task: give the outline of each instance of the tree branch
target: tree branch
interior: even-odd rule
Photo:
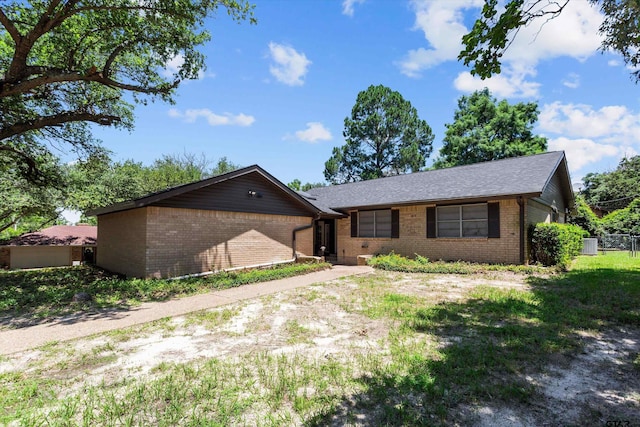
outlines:
[[[7,31],[17,46],[21,42],[22,36],[11,20],[5,15],[4,11],[0,7],[0,23]]]
[[[22,123],[17,123],[6,127],[0,128],[0,141],[28,131],[41,129],[46,127],[57,126],[70,122],[85,121],[93,122],[102,125],[111,125],[122,120],[120,117],[106,114],[96,114],[85,112],[66,112],[50,116],[43,116],[31,121]],[[16,151],[5,146],[0,146],[0,150]]]

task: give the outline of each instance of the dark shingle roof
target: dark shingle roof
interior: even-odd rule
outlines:
[[[519,195],[539,196],[559,166],[564,162],[566,168],[565,152],[549,152],[536,155],[505,159],[443,169],[420,172],[346,184],[311,189],[307,192],[311,202],[324,212],[354,208],[398,205],[405,204],[463,200]]]

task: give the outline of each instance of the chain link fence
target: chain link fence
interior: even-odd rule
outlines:
[[[638,255],[638,251],[640,251],[640,236],[634,236],[627,234],[607,234],[599,237],[599,246],[601,251],[606,254],[607,251],[629,251],[630,255],[634,257]]]

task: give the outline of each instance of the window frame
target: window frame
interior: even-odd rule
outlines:
[[[400,220],[399,209],[386,208],[384,209],[370,209],[354,211],[350,213],[351,221],[351,238],[390,238],[392,239],[399,238],[400,230],[399,224]],[[361,226],[363,222],[361,216],[362,213],[373,213],[373,235],[362,235]],[[378,222],[376,212],[382,212],[389,213],[389,219],[385,218],[384,222]],[[380,223],[384,223],[385,233],[380,235],[381,230],[379,226]]]
[[[489,238],[490,233],[489,230],[490,226],[489,209],[489,202],[483,202],[481,203],[476,203],[453,205],[443,205],[435,207],[435,220],[436,238],[446,238],[457,239],[470,238],[472,239],[477,238],[482,239]],[[479,219],[475,218],[467,219],[464,218],[464,207],[484,206],[485,217]],[[465,228],[464,227],[465,223],[468,224],[473,223],[477,224],[484,223],[483,234],[481,235],[464,235]],[[441,235],[440,224],[457,224],[458,233],[454,236],[450,235],[445,236]],[[440,219],[440,213],[441,209],[450,209],[453,208],[458,208],[457,219]]]

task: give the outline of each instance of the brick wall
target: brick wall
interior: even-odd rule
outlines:
[[[292,245],[292,233],[295,228],[310,224],[312,217],[290,216],[160,207],[148,207],[147,236],[147,261],[145,277],[169,277],[214,270],[283,261],[293,258]],[[312,255],[313,234],[311,228],[297,233],[297,252],[302,255]],[[104,249],[100,247],[101,254]]]
[[[98,232],[97,239],[98,247],[96,264],[108,270],[135,277],[144,277],[146,264],[145,260],[146,252],[147,208],[136,209],[102,215],[98,216]]]
[[[426,205],[418,206],[400,207],[400,238],[396,239],[386,238],[350,238],[350,218],[337,220],[338,252],[338,261],[347,264],[356,264],[358,255],[394,252],[409,257],[413,257],[415,253],[433,260],[460,260],[480,262],[518,264],[520,260],[519,243],[519,207],[515,199],[500,200],[500,238],[495,239],[481,238],[448,238],[426,239]]]

